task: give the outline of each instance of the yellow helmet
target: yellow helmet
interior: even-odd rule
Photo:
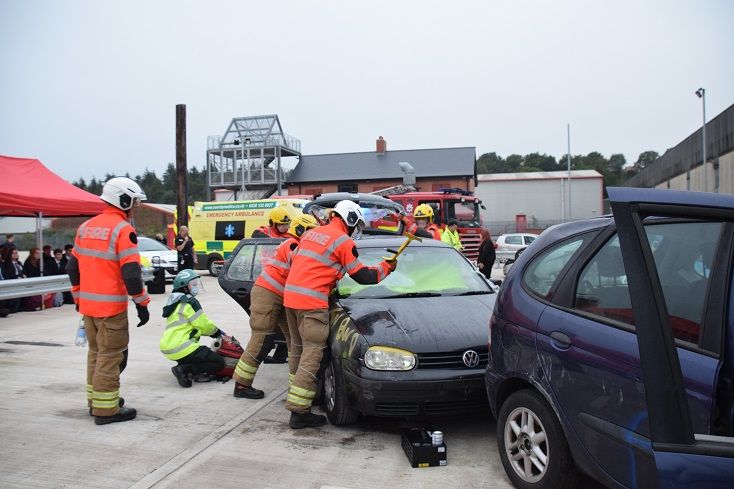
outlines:
[[[291,223],[289,230],[289,234],[300,238],[305,231],[319,226],[318,222],[313,216],[306,214],[301,214],[294,219]]]
[[[291,224],[291,219],[285,209],[281,207],[277,207],[270,211],[268,218],[272,225],[281,224]]]
[[[434,212],[432,207],[427,204],[420,204],[415,208],[414,213],[414,218],[426,218],[432,221],[434,216]]]

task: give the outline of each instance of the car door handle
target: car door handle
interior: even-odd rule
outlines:
[[[240,296],[244,296],[249,295],[250,291],[247,289],[243,288],[239,288],[234,291],[234,293],[235,295]]]
[[[571,338],[566,334],[559,331],[553,331],[550,335],[552,345],[557,348],[563,350],[569,349],[571,345]]]

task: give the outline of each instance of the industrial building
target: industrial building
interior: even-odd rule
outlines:
[[[702,165],[703,155],[703,147],[702,143],[703,131],[701,127],[623,184],[632,187],[662,188],[734,194],[734,105],[732,105],[706,124],[706,164]]]
[[[415,177],[415,183],[410,182],[418,191],[434,191],[444,188],[459,188],[463,190],[473,191],[475,186],[476,170],[476,152],[474,147],[424,149],[388,151],[386,139],[380,137],[376,140],[375,151],[333,154],[309,155],[301,156],[298,164],[287,180],[288,195],[314,195],[322,193],[342,191],[347,192],[372,192],[402,184],[405,177]],[[409,164],[401,167],[400,162]]]
[[[481,211],[484,225],[493,236],[511,232],[538,231],[565,221],[597,217],[603,214],[603,176],[595,170],[576,170],[570,172],[571,180],[569,196],[569,173],[564,171],[481,174],[477,176],[478,182],[474,194],[482,200],[485,208]]]

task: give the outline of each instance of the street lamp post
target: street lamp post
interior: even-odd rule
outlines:
[[[704,178],[704,191],[708,191],[707,184],[706,151],[706,111],[705,92],[705,88],[699,88],[695,93],[702,101],[703,118],[702,133],[702,154]]]

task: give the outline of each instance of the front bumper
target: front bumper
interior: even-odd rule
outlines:
[[[483,372],[438,380],[403,381],[385,380],[370,380],[359,377],[348,371],[343,371],[346,385],[347,396],[352,407],[367,416],[396,417],[433,416],[453,415],[481,411],[488,408]]]

